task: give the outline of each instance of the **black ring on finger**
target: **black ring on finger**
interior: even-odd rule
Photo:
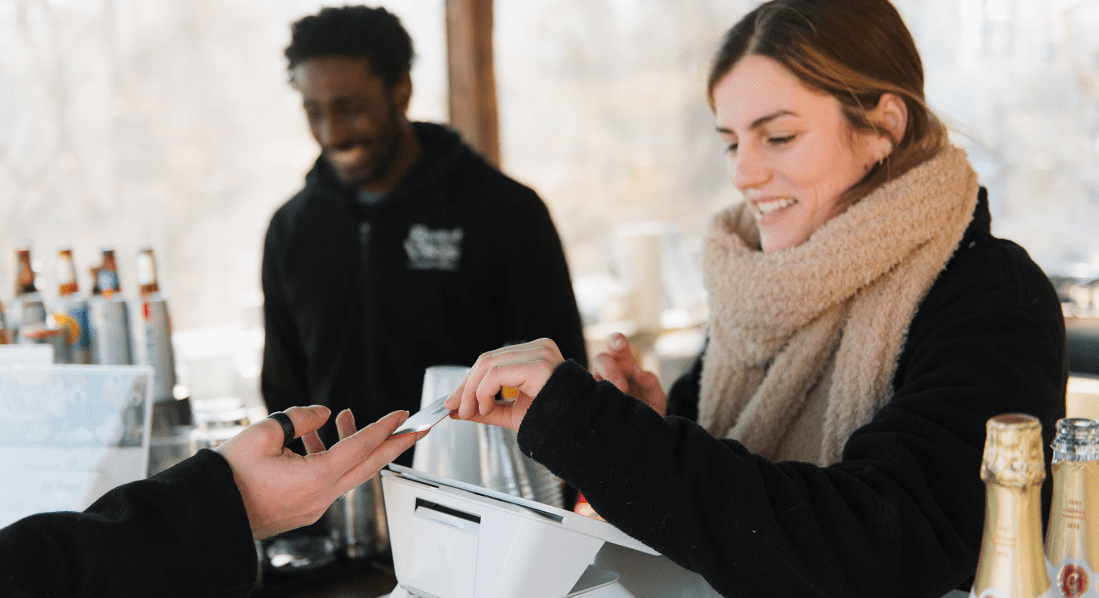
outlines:
[[[284,437],[283,447],[288,447],[295,438],[296,436],[296,432],[295,427],[291,419],[282,411],[270,413],[269,418],[273,419],[279,423],[282,428]]]

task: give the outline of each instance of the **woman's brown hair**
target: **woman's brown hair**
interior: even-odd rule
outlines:
[[[726,33],[712,63],[708,84],[708,97],[713,108],[713,91],[718,82],[745,56],[760,55],[774,60],[789,70],[807,86],[827,93],[837,98],[848,121],[854,129],[889,134],[868,120],[867,112],[876,106],[883,93],[890,92],[902,98],[907,107],[908,121],[901,139],[890,139],[895,147],[883,164],[875,165],[864,179],[848,190],[844,197],[845,203],[853,203],[889,180],[897,177],[935,155],[947,143],[946,129],[925,103],[923,66],[913,39],[899,14],[888,0],[771,0],[751,11]]]

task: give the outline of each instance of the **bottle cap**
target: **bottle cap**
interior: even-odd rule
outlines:
[[[1045,470],[1041,434],[1041,422],[1032,415],[1014,413],[996,415],[986,422],[986,440],[981,471],[981,480],[1009,486],[1028,486],[1040,484],[1045,477]]]
[[[1089,461],[1099,459],[1099,421],[1085,418],[1064,418],[1057,421],[1055,436],[1051,446],[1054,450],[1053,461]]]

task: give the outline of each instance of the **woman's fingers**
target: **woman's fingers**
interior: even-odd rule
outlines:
[[[624,372],[611,354],[604,352],[594,356],[592,363],[592,373],[594,378],[598,381],[605,380],[610,382],[621,391],[624,393],[629,393],[629,386],[628,381]]]
[[[457,419],[477,421],[517,429],[531,401],[539,392],[557,366],[564,361],[555,343],[549,339],[540,339],[529,343],[509,346],[482,354],[478,359],[463,382],[447,400],[446,407],[457,412]],[[511,405],[500,405],[495,402],[496,397],[503,387],[518,388],[520,396]]]

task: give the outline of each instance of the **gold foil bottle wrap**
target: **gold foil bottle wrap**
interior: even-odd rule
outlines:
[[[990,418],[986,424],[986,440],[981,470],[981,479],[987,483],[995,483],[1007,486],[1027,486],[1040,485],[1045,477],[1045,470],[1041,434],[1041,424],[1035,417],[1023,414],[1004,414]]]
[[[1054,456],[1052,467],[1054,490],[1045,546],[1046,555],[1051,565],[1051,581],[1058,595],[1070,598],[1098,597],[1094,573],[1099,560],[1099,421],[1079,418],[1066,418],[1058,421],[1056,434],[1053,442]]]
[[[1053,596],[1042,543],[1041,508],[1040,491],[1045,472],[1042,454],[1041,425],[1036,418],[1023,414],[1003,414],[989,419],[986,426],[987,433],[981,475],[986,484],[986,503],[984,527],[975,579],[970,596],[976,598],[1031,598]]]

